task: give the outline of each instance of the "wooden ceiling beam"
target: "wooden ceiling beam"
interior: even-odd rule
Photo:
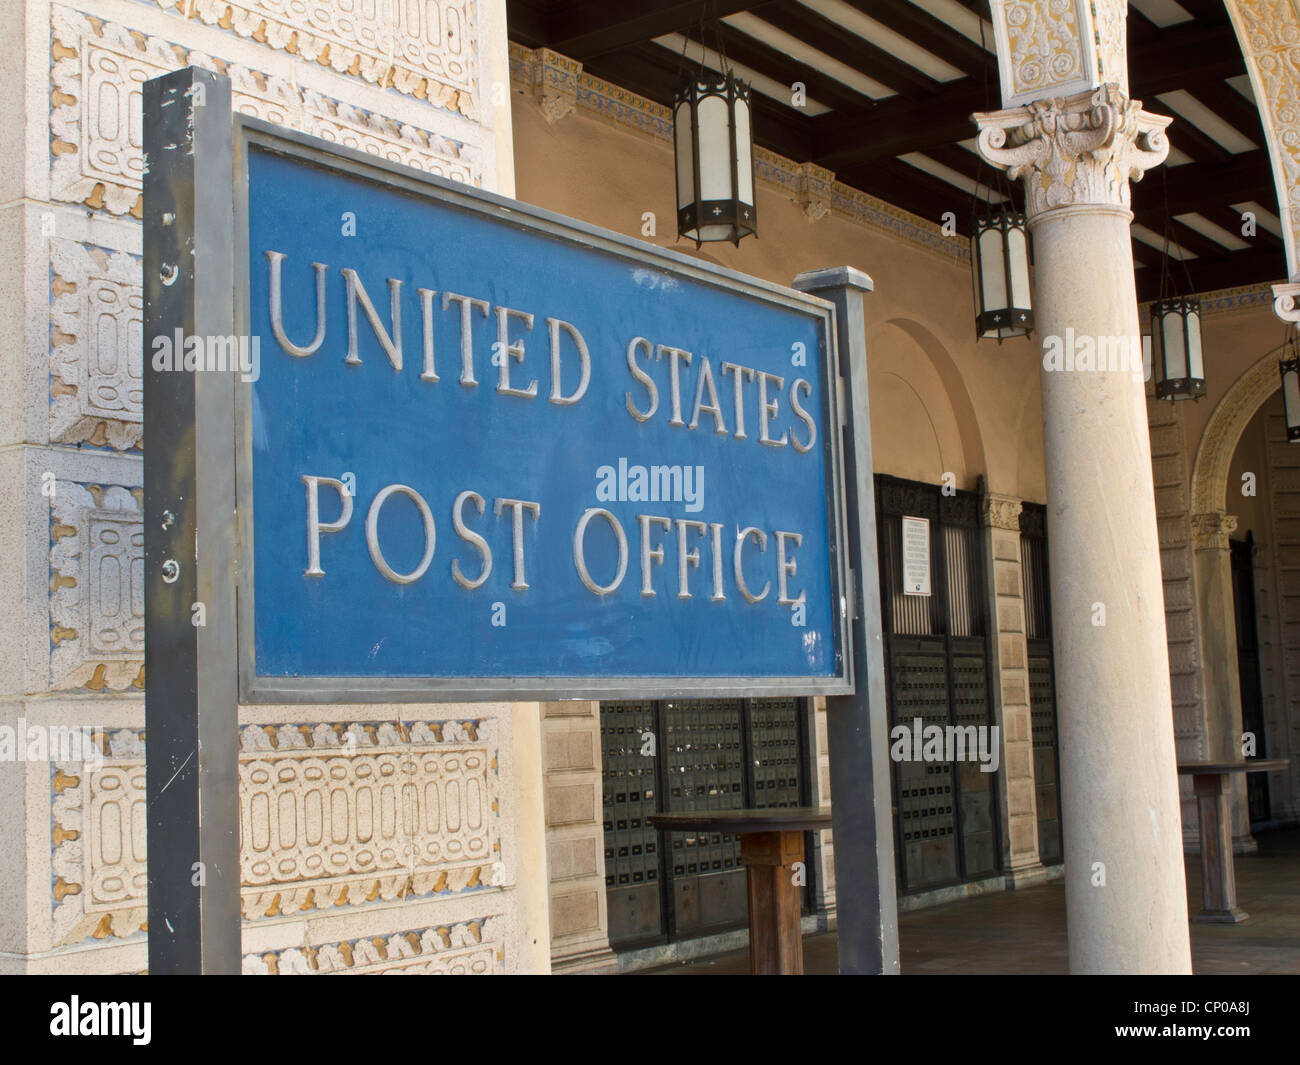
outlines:
[[[813,118],[816,162],[831,169],[859,165],[884,156],[895,156],[969,138],[976,132],[970,113],[999,108],[995,83],[985,89],[980,79],[967,78],[949,83],[924,99],[889,98],[857,113],[833,113]],[[1156,93],[1177,89],[1206,77],[1220,80],[1244,69],[1244,61],[1230,26],[1208,28],[1189,24],[1163,32],[1156,43],[1131,50],[1130,62],[1135,97],[1141,90],[1154,100]],[[1188,123],[1179,120],[1179,127],[1192,132],[1175,134],[1207,158],[1220,160],[1229,153]],[[1156,100],[1150,109],[1160,113],[1171,113]],[[1230,50],[1231,56],[1225,60],[1222,54]]]
[[[906,0],[846,0],[849,5],[858,9],[868,16],[904,35],[922,48],[972,77],[982,77],[987,70],[991,83],[997,82],[996,55],[986,51],[944,22]]]
[[[969,211],[956,209],[953,202],[962,200],[963,193],[947,183],[903,162],[892,159],[875,163],[858,171],[839,176],[839,180],[888,203],[909,211],[937,225],[942,225],[944,212],[952,210],[957,214],[957,227],[962,239],[969,238]]]
[[[1207,218],[1238,236],[1252,246],[1270,249],[1284,254],[1284,244],[1282,238],[1259,225],[1257,219],[1255,234],[1248,236],[1242,233],[1243,221],[1241,214],[1229,205],[1226,205],[1216,212],[1202,212]]]
[[[1275,203],[1273,174],[1267,153],[1262,149],[1230,156],[1219,162],[1192,163],[1177,167],[1164,167],[1161,172],[1152,171],[1132,186],[1132,196],[1135,206],[1163,208],[1167,193],[1169,214],[1174,215],[1202,209],[1208,201],[1219,204],[1253,200],[1267,206]]]
[[[899,92],[909,96],[931,94],[942,84],[893,55],[850,33],[811,10],[789,0],[781,0],[759,13],[763,21]]]
[[[720,34],[728,60],[745,65],[790,88],[791,96],[796,83],[803,84],[808,97],[836,110],[856,110],[873,105],[872,98],[826,74],[806,65],[786,54],[742,33],[734,28],[724,24]],[[716,49],[717,38],[710,32],[705,34],[705,42]],[[690,38],[698,41],[698,35],[691,33]]]
[[[709,20],[761,8],[772,0],[712,0],[707,8],[700,0],[589,0],[583,3],[566,5],[546,20],[546,46],[564,55],[582,62],[672,33],[699,32],[702,12],[707,11]]]
[[[1194,291],[1200,293],[1270,282],[1285,281],[1286,267],[1284,255],[1264,249],[1252,249],[1235,252],[1213,260],[1194,260],[1186,264]],[[1138,298],[1143,302],[1159,297],[1159,269],[1148,274],[1148,270],[1141,271],[1137,276]],[[1187,288],[1186,275],[1178,265],[1177,280],[1181,292]]]
[[[1163,29],[1151,42],[1132,46],[1129,50],[1129,72],[1131,96],[1147,102],[1158,94],[1209,81],[1220,81],[1246,72],[1244,58],[1231,24],[1206,25],[1197,21]]]
[[[1170,218],[1170,238],[1173,243],[1196,255],[1198,259],[1215,259],[1235,253],[1186,225],[1175,218]],[[1163,211],[1156,209],[1134,211],[1134,222],[1145,227],[1158,235],[1163,237],[1165,220]],[[1171,257],[1169,268],[1171,272],[1178,272],[1181,278],[1182,264],[1176,259]]]
[[[1153,114],[1167,116],[1173,120],[1167,130],[1171,145],[1201,162],[1222,163],[1231,157],[1231,153],[1216,141],[1160,100],[1152,99],[1144,102],[1144,109]]]

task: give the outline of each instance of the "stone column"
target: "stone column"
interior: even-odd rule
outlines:
[[[994,668],[998,677],[995,714],[1001,732],[1002,762],[999,778],[1003,816],[1001,865],[1010,887],[1017,888],[1041,880],[1047,875],[1039,856],[1032,727],[1019,524],[1022,501],[989,493],[982,500],[982,522],[989,531],[986,556],[993,604],[992,625],[995,653]]]
[[[1221,511],[1192,515],[1195,580],[1198,612],[1201,620],[1202,661],[1205,707],[1206,748],[1208,760],[1242,760],[1242,713],[1229,537],[1237,529],[1237,519]],[[1250,831],[1249,810],[1245,774],[1234,774],[1230,784],[1232,852],[1239,854],[1254,853],[1259,848]],[[1203,826],[1199,837],[1204,849],[1206,838]]]
[[[1165,623],[1149,439],[1141,373],[1082,369],[1051,371],[1045,358],[1042,379],[1045,451],[1052,533],[1049,546],[1060,735],[1070,969],[1082,973],[1188,973],[1191,968]],[[1083,341],[1140,336],[1130,238],[1129,181],[1164,160],[1169,148],[1163,131],[1169,120],[1142,112],[1117,83],[1068,96],[1030,101],[1026,106],[975,116],[982,155],[1023,182],[1036,259],[1034,310],[1046,352],[1057,344],[1083,352]]]

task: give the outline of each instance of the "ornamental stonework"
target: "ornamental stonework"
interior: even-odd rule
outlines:
[[[1016,532],[1021,532],[1020,516],[1023,509],[1023,501],[1010,497],[996,496],[990,494],[982,500],[982,523],[988,527]]]
[[[978,148],[985,159],[1006,171],[1011,179],[1023,179],[1026,195],[1026,214],[1030,221],[1056,208],[1087,205],[1129,208],[1131,181],[1140,180],[1145,171],[1162,163],[1170,151],[1165,129],[1172,119],[1143,112],[1140,103],[1130,99],[1112,84],[1069,97],[1035,100],[1026,106],[973,116],[979,127]]]
[[[83,762],[55,762],[51,774],[51,900],[55,946],[64,946],[89,941],[122,939],[143,933],[146,927],[145,776],[142,730],[122,729],[104,735],[104,761],[93,770]]]
[[[349,104],[296,84],[70,8],[52,7],[51,96],[51,199],[140,219],[143,166],[142,87],[146,80],[190,64],[219,72],[231,78],[233,108],[238,112],[440,176],[479,185],[483,175],[482,153],[456,140]]]
[[[1227,515],[1222,511],[1214,511],[1206,513],[1194,514],[1190,518],[1194,548],[1199,551],[1215,549],[1225,551],[1229,549],[1230,535],[1237,530],[1238,520],[1236,516]]]
[[[243,975],[293,975],[339,973],[386,973],[460,975],[487,975],[504,971],[505,952],[501,917],[488,916],[442,925],[313,946],[244,955],[241,966]]]
[[[528,54],[521,70],[521,77],[529,84],[547,122],[552,125],[574,112],[577,105],[578,83],[582,73],[581,63],[546,48],[540,48]]]
[[[1289,272],[1293,282],[1300,282],[1300,14],[1293,0],[1227,0],[1226,4],[1244,55],[1271,155],[1283,221]],[[1300,314],[1296,312],[1297,288],[1279,292],[1278,313],[1294,321]]]
[[[833,172],[812,163],[803,163],[798,166],[794,184],[795,198],[809,222],[819,221],[831,212],[835,187],[835,176]]]
[[[86,443],[121,451],[142,446],[142,314],[141,259],[136,255],[54,237],[50,242],[50,440],[61,443]]]
[[[1117,84],[1121,91],[1127,96],[1129,84],[1127,64],[1127,0],[1093,0],[1092,11],[1095,22],[1095,35],[1097,50],[1097,84]]]
[[[144,599],[142,490],[115,485],[97,485],[58,480],[51,485],[49,570],[50,686],[55,689],[141,694],[144,686]]]
[[[378,3],[368,0],[154,0],[164,10],[220,28],[343,74],[429,102],[473,120],[477,120],[478,36],[476,0],[422,0],[418,3]]]
[[[244,922],[308,915],[378,902],[463,896],[506,884],[501,850],[498,757],[493,718],[453,721],[314,723],[244,726],[240,732],[241,904]],[[143,932],[147,911],[144,731],[123,728],[105,734],[103,764],[56,763],[52,775],[52,902],[57,945],[131,937]],[[443,947],[470,947],[458,954],[416,952],[402,956],[420,971],[450,971],[452,965],[476,972],[495,967],[497,959],[483,955],[478,942],[446,942]],[[356,967],[331,961],[348,953],[337,943],[322,963],[305,954],[306,972]]]
[[[493,723],[487,722],[377,723],[312,728],[248,726],[241,733],[241,876],[246,920],[272,917],[313,908],[456,893],[499,885],[503,878],[496,811],[497,757],[487,738]]]
[[[1088,85],[1088,69],[1085,51],[1086,31],[1090,29],[1087,13],[1078,11],[1074,0],[995,0],[992,10],[1001,61],[1004,103],[1010,104],[1035,95],[1074,92]]]

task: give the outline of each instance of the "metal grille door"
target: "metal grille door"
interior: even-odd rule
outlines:
[[[619,908],[610,907],[610,938],[634,939],[657,934],[661,925],[659,836],[645,816],[658,810],[659,797],[655,757],[640,752],[649,752],[654,741],[655,716],[653,702],[603,703],[600,710],[602,745],[603,806],[607,891],[619,899]]]
[[[978,496],[972,493],[945,494],[941,487],[877,475],[881,584],[887,663],[886,673],[891,729],[905,725],[910,736],[924,736],[937,725],[946,738],[950,730],[971,727],[987,730],[992,724],[982,531],[978,518]],[[949,758],[947,749],[933,757],[914,747],[892,765],[901,891],[911,893],[997,874],[999,848],[995,774],[983,772],[974,750],[962,758]],[[930,520],[931,596],[906,595],[902,589],[902,519],[906,515]]]
[[[658,835],[645,818],[652,813],[803,805],[808,801],[807,701],[788,699],[715,699],[601,704],[604,833],[611,944],[626,948],[660,940],[686,938],[746,924],[746,884],[737,837],[713,833],[683,832],[666,834],[660,849]]]
[[[921,883],[947,883],[958,879],[955,791],[952,766],[945,762],[900,761],[894,763],[894,780],[904,867],[911,879]],[[947,663],[941,654],[897,653],[892,656],[891,693],[892,723],[947,724],[948,716]]]
[[[743,704],[740,699],[664,702],[662,711],[666,812],[736,809],[745,807],[744,759],[742,726]],[[666,834],[673,892],[672,924],[675,931],[684,935],[744,921],[746,912],[745,873],[739,862],[739,838],[718,833],[677,832]]]

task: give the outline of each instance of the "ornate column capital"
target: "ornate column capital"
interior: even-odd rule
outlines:
[[[1300,323],[1300,279],[1296,279],[1289,282],[1274,284],[1272,290],[1274,297],[1274,308],[1276,315],[1284,321],[1294,323]]]
[[[1206,513],[1196,514],[1191,517],[1194,549],[1198,551],[1207,550],[1218,550],[1227,551],[1229,547],[1229,536],[1237,530],[1238,520],[1236,516],[1228,515],[1223,511],[1212,511]]]
[[[1023,508],[1022,500],[1011,497],[988,494],[981,501],[981,517],[983,526],[1011,531],[1019,532],[1020,528],[1019,518]]]
[[[1140,102],[1131,99],[1114,83],[1073,95],[1035,100],[1022,107],[972,115],[980,129],[978,144],[981,155],[993,165],[1007,170],[1009,178],[1025,180],[1026,211],[1029,222],[1056,208],[1083,205],[1130,207],[1129,181],[1140,180],[1145,172],[1165,161],[1170,147],[1164,131],[1172,119],[1142,111]]]

